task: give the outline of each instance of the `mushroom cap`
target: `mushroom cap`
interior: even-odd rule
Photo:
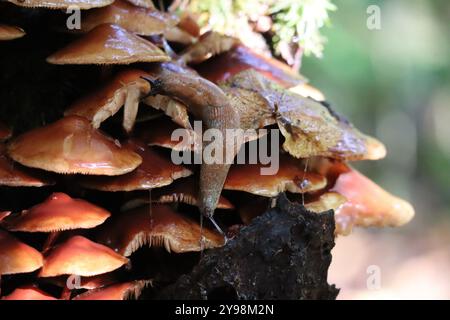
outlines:
[[[288,191],[294,193],[305,193],[320,190],[326,187],[327,181],[325,177],[315,173],[305,171],[305,166],[301,161],[285,155],[281,154],[279,160],[279,169],[274,175],[265,175],[261,174],[261,169],[268,166],[260,164],[244,164],[232,165],[225,182],[224,189],[229,190],[243,191],[257,195],[268,197],[274,197],[283,192]]]
[[[126,102],[127,94],[130,89],[135,88],[139,91],[141,96],[147,94],[150,90],[150,84],[145,80],[141,78],[149,75],[147,72],[135,69],[128,69],[118,73],[114,78],[106,83],[103,87],[80,99],[74,103],[65,111],[65,115],[76,115],[84,117],[91,121],[94,128],[98,128],[103,121],[117,113]]]
[[[303,77],[295,72],[287,65],[278,60],[260,55],[244,45],[241,44],[232,48],[232,49],[195,66],[195,68],[202,76],[211,81],[217,83],[223,82],[240,72],[251,69],[263,75],[269,79],[276,82],[284,87],[292,87],[300,84],[306,81]]]
[[[346,171],[340,173],[331,191],[334,191],[344,196],[347,200],[344,204],[337,209],[335,213],[335,218],[338,232],[341,234],[349,234],[353,225],[365,227],[397,227],[407,223],[414,217],[414,208],[407,202],[389,193],[357,171],[347,167]]]
[[[73,300],[121,300],[136,299],[140,296],[143,289],[149,285],[151,285],[151,281],[140,280],[142,281],[134,281],[125,283],[115,284],[107,287],[90,290],[75,297]]]
[[[17,39],[22,37],[26,34],[24,30],[18,27],[1,24],[0,25],[0,41],[5,40],[12,40]]]
[[[156,190],[152,192],[152,201],[159,203],[169,203],[180,202],[195,206],[198,206],[198,179],[196,178],[190,177],[185,179],[180,179],[169,186]],[[233,204],[228,201],[225,197],[221,196],[217,208],[220,209],[232,209],[234,208]]]
[[[248,70],[239,73],[228,81],[228,85],[256,92],[267,100],[277,120],[281,132],[285,138],[283,148],[296,158],[308,158],[314,156],[320,156],[333,158],[341,160],[374,160],[382,158],[386,155],[386,150],[383,144],[374,138],[365,135],[355,128],[345,119],[334,112],[329,105],[320,103],[289,91],[269,80],[254,70]]]
[[[23,243],[7,232],[0,229],[0,275],[27,273],[32,272],[42,267],[43,263],[43,258],[40,252],[24,243]]]
[[[101,24],[109,23],[118,25],[130,32],[141,35],[148,36],[158,34],[163,34],[166,29],[176,26],[179,20],[175,15],[168,13],[162,12],[153,8],[148,8],[138,7],[124,0],[116,0],[114,3],[106,7],[90,10],[83,15],[83,22],[81,25],[81,32],[89,32],[97,26]]]
[[[75,275],[89,277],[110,272],[119,268],[128,263],[128,259],[118,254],[109,248],[100,244],[93,242],[82,236],[74,236],[67,241],[53,248],[45,258],[43,267],[39,275],[41,277],[54,277],[62,275]]]
[[[128,64],[140,62],[148,62],[169,61],[170,59],[164,52],[152,43],[136,35],[131,33],[119,26],[111,24],[103,24],[94,28],[88,33],[72,43],[48,57],[47,62],[54,64],[94,64],[98,65],[121,64]]]
[[[136,170],[124,175],[112,177],[82,177],[80,184],[87,188],[105,191],[124,191],[145,190],[162,187],[171,184],[174,180],[192,175],[192,171],[181,165],[176,165],[160,153],[147,147],[142,143],[136,140],[128,140],[124,146],[140,155],[143,159],[142,163]]]
[[[16,164],[7,157],[6,153],[6,149],[4,145],[0,143],[0,186],[19,187],[40,187],[53,184],[54,182],[43,174],[39,172],[40,173],[35,173],[32,169],[26,168]]]
[[[148,123],[143,123],[136,131],[136,136],[150,146],[157,146],[170,149],[177,151],[200,151],[202,146],[201,136],[197,135],[194,130],[181,127],[166,117],[163,117]],[[183,138],[175,137],[172,140],[172,135],[176,129],[181,134]],[[184,139],[185,136],[187,140]]]
[[[9,217],[1,224],[10,231],[33,232],[53,232],[77,229],[88,229],[93,228],[101,224],[110,216],[109,212],[84,200],[78,199],[74,199],[63,193],[55,193],[43,202],[27,210],[24,210],[20,215]]]
[[[77,116],[68,116],[47,126],[35,129],[26,133],[11,141],[7,148],[9,156],[14,160],[26,166],[61,173],[70,174],[113,175],[120,175],[133,171],[143,162],[140,156],[128,149],[122,148],[118,142],[93,128],[87,119]]]
[[[5,296],[0,300],[59,300],[54,297],[39,289],[35,286],[29,285],[31,286],[26,286],[20,287],[16,289],[10,294],[6,296]]]
[[[83,10],[100,7],[107,6],[114,2],[114,0],[6,0],[18,6],[24,7],[35,8],[61,9],[67,9],[71,7],[77,7]]]
[[[184,45],[189,45],[195,43],[196,39],[195,37],[194,37],[188,32],[184,30],[177,26],[167,29],[164,33],[164,38],[168,41],[178,43]]]
[[[140,207],[113,217],[108,223],[103,226],[97,238],[98,241],[112,248],[117,252],[125,256],[129,256],[134,252],[145,245],[152,246],[163,246],[167,251],[176,253],[193,252],[201,251],[201,229],[198,223],[174,211],[169,206],[163,205],[154,205]],[[204,245],[205,249],[219,247],[224,244],[224,240],[221,235],[204,227],[203,229]]]

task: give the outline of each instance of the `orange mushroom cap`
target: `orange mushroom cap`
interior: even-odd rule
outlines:
[[[30,246],[23,243],[7,232],[0,229],[0,275],[27,273],[32,272],[42,267],[43,263],[43,258],[40,252]]]
[[[90,290],[75,297],[73,300],[121,300],[136,299],[140,296],[143,289],[152,283],[151,281],[143,281],[136,281],[112,285],[107,287],[98,289]]]
[[[150,42],[138,36],[131,33],[119,26],[110,24],[103,24],[94,28],[88,33],[69,45],[48,57],[47,62],[54,64],[95,64],[99,65],[108,64],[128,64],[140,62],[148,62],[169,61],[170,59],[162,50]]]
[[[148,73],[134,69],[129,69],[120,72],[110,81],[106,83],[103,87],[80,99],[73,104],[65,111],[65,115],[76,115],[84,117],[91,121],[94,128],[99,128],[102,122],[111,117],[119,111],[121,107],[125,105],[124,112],[124,118],[123,123],[127,131],[131,131],[134,124],[140,99],[150,91],[150,84],[141,77],[148,76]]]
[[[67,9],[71,7],[75,7],[79,8],[83,10],[100,7],[107,6],[114,2],[114,0],[6,0],[18,6],[24,7],[35,8],[61,9]]]
[[[63,193],[55,193],[42,203],[22,212],[20,215],[8,217],[2,224],[6,229],[11,231],[32,232],[53,232],[77,229],[86,229],[93,228],[101,224],[110,216],[109,212],[84,200],[78,199],[74,199]]]
[[[48,294],[34,286],[24,286],[14,290],[11,294],[5,296],[0,300],[59,300],[54,297]]]
[[[26,34],[24,30],[18,27],[1,24],[0,25],[0,41],[17,39],[22,37]]]
[[[267,166],[260,164],[243,164],[233,165],[230,170],[223,189],[232,190],[243,191],[262,196],[269,197],[274,197],[283,192],[288,191],[294,193],[304,193],[319,190],[325,188],[327,181],[326,177],[310,172],[306,172],[304,164],[300,161],[285,155],[280,155],[279,162],[279,170],[273,175],[261,175],[261,169]]]
[[[128,140],[124,147],[134,151],[141,156],[143,160],[141,165],[134,171],[124,175],[112,177],[86,177],[80,181],[81,185],[87,188],[105,191],[124,191],[145,190],[162,187],[171,184],[174,180],[192,175],[192,171],[180,165],[176,165],[157,151],[150,149],[140,142],[136,140]]]
[[[128,259],[118,254],[109,248],[100,244],[93,242],[82,236],[74,236],[67,241],[53,248],[45,258],[44,264],[39,275],[41,277],[53,277],[63,275],[93,276],[113,271],[128,263]]]
[[[365,227],[397,227],[407,223],[414,217],[414,208],[407,202],[399,198],[392,195],[354,169],[347,168],[347,170],[340,173],[331,191],[335,191],[347,198],[346,202],[335,211],[335,218],[338,232],[341,234],[349,234],[353,225]]]
[[[134,252],[145,245],[152,246],[164,246],[167,251],[177,253],[201,251],[201,240],[202,232],[199,224],[192,220],[172,210],[169,206],[163,205],[156,205],[151,207],[147,206],[142,207],[126,212],[114,217],[108,224],[106,224],[98,236],[96,240],[112,248],[117,252],[125,256],[129,256]],[[210,248],[222,246],[225,243],[223,238],[220,234],[203,227],[204,244],[205,248]]]
[[[47,126],[35,129],[26,133],[11,141],[8,147],[8,153],[12,159],[26,166],[59,173],[103,175],[120,175],[133,171],[143,162],[140,156],[128,149],[122,148],[118,142],[93,128],[87,119],[77,116],[68,116]]]
[[[106,7],[90,10],[83,15],[83,22],[81,25],[81,32],[88,32],[101,24],[109,23],[118,25],[130,32],[146,36],[158,34],[163,34],[165,30],[175,26],[179,20],[175,15],[159,11],[153,8],[148,8],[138,7],[124,0],[116,0],[114,3]]]
[[[5,147],[4,145],[0,143],[0,186],[19,187],[40,187],[53,184],[54,183],[51,179],[40,173],[36,173],[31,169],[23,167],[14,163],[7,157]]]

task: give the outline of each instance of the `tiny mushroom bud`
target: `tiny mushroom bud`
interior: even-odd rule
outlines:
[[[32,130],[11,141],[8,147],[8,154],[14,160],[26,166],[59,173],[72,174],[111,175],[120,175],[133,171],[143,162],[140,156],[128,149],[122,148],[118,142],[105,135],[93,128],[87,119],[77,116],[69,116],[46,126]]]
[[[63,275],[75,275],[88,277],[110,272],[119,268],[128,263],[128,259],[118,254],[109,248],[93,242],[82,236],[74,236],[67,241],[53,248],[45,258],[44,264],[39,275],[41,277],[53,277]]]
[[[99,65],[128,64],[140,62],[148,62],[169,61],[170,59],[162,50],[150,42],[136,35],[131,33],[119,26],[111,24],[103,24],[94,28],[88,33],[66,47],[53,54],[47,58],[48,62],[54,64],[78,64],[87,65],[92,64]]]

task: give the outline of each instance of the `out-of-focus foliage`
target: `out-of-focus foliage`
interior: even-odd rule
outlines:
[[[337,9],[329,0],[190,0],[188,7],[191,11],[199,15],[199,23],[204,27],[230,35],[236,36],[247,42],[246,33],[256,28],[269,29],[264,31],[272,31],[274,46],[277,53],[281,51],[283,46],[295,44],[302,48],[303,52],[307,55],[321,56],[325,39],[320,32],[322,27],[328,23],[328,12]]]

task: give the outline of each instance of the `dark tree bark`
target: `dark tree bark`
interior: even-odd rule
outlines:
[[[188,274],[183,276],[174,284],[164,289],[159,298],[164,299],[212,299],[216,298],[259,299],[335,299],[339,291],[335,286],[327,284],[327,274],[331,259],[331,250],[334,246],[334,219],[332,211],[318,214],[307,211],[303,206],[290,202],[285,195],[281,195],[275,207],[253,221],[252,224],[242,229],[239,235],[228,243],[225,247],[205,252],[199,264]]]

